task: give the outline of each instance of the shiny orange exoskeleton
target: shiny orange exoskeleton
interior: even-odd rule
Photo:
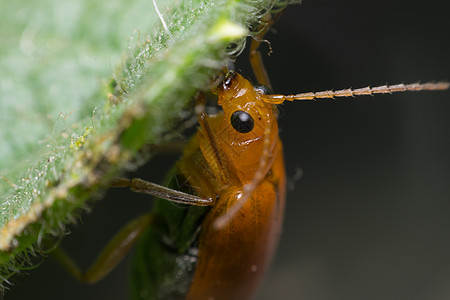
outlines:
[[[262,88],[256,88],[240,75],[234,72],[229,72],[216,90],[218,101],[223,110],[216,115],[207,115],[204,111],[204,94],[198,93],[197,101],[199,129],[184,148],[183,155],[169,175],[168,188],[135,178],[118,180],[114,186],[127,186],[136,192],[149,194],[157,197],[152,211],[131,221],[114,237],[89,270],[83,273],[61,249],[56,251],[55,256],[70,273],[80,280],[91,283],[100,280],[119,262],[132,246],[137,242],[131,273],[131,299],[159,300],[246,300],[251,298],[265,274],[279,240],[285,204],[285,178],[282,145],[278,135],[277,114],[275,104],[295,100],[308,100],[411,90],[437,90],[449,88],[449,83],[434,83],[386,86],[351,90],[329,91],[291,95],[270,95]]]
[[[120,261],[133,245],[137,242],[131,273],[131,295],[133,300],[246,300],[251,298],[265,274],[278,243],[285,204],[285,178],[282,145],[278,135],[277,112],[275,105],[284,101],[317,99],[412,90],[439,90],[449,88],[449,83],[435,83],[400,85],[289,95],[270,95],[262,88],[256,88],[236,72],[229,72],[216,91],[222,111],[216,115],[207,115],[204,111],[204,95],[200,92],[197,97],[197,110],[200,128],[184,148],[183,155],[169,175],[169,189],[137,178],[118,180],[113,186],[127,186],[136,192],[149,194],[157,197],[152,211],[131,221],[114,237],[89,270],[82,272],[62,250],[55,251],[55,256],[70,273],[81,281],[93,283],[101,279]]]
[[[277,112],[275,105],[263,101],[264,93],[262,88],[254,88],[246,79],[234,72],[229,72],[216,90],[218,103],[223,109],[216,115],[207,115],[204,111],[204,95],[200,92],[197,97],[199,129],[184,148],[183,155],[169,175],[169,189],[137,178],[118,180],[113,186],[128,186],[135,192],[146,193],[157,197],[152,211],[131,221],[114,237],[89,270],[82,272],[62,250],[56,251],[56,257],[69,272],[82,281],[93,283],[104,277],[123,257],[133,244],[138,241],[131,272],[131,299],[198,300],[211,300],[250,299],[263,278],[278,243],[283,217],[285,202],[285,178],[282,145],[278,135]]]
[[[168,207],[167,201],[157,202],[152,216],[161,215],[168,229],[154,230],[149,234],[148,242],[140,244],[134,266],[134,294],[136,299],[239,300],[250,299],[264,276],[279,240],[285,203],[285,178],[282,145],[278,135],[277,112],[275,105],[287,100],[307,100],[410,90],[437,89],[449,88],[447,83],[402,85],[291,95],[272,95],[265,93],[263,89],[254,87],[238,73],[229,72],[217,89],[218,103],[224,111],[209,117],[201,108],[198,117],[200,126],[198,131],[185,147],[183,155],[176,165],[180,182],[190,187],[195,196],[184,194],[178,195],[168,191],[154,192],[157,187],[150,187],[141,180],[132,180],[130,185],[133,191],[150,193],[164,199],[191,205],[188,209]],[[159,260],[177,262],[174,266],[167,262],[164,270],[154,270],[152,263]],[[164,251],[168,248],[176,250],[177,254],[171,255]],[[199,206],[210,206],[208,210],[198,212]],[[164,247],[156,251],[152,250],[162,241]],[[198,100],[202,100],[203,94],[198,94]],[[149,280],[159,284],[149,284]],[[178,232],[188,232],[183,235]]]
[[[277,112],[275,105],[286,101],[305,100],[408,91],[448,89],[449,83],[402,84],[397,85],[290,95],[270,95],[262,88],[256,88],[240,75],[230,71],[215,91],[222,111],[216,115],[207,115],[204,111],[204,95],[200,92],[197,97],[197,110],[200,128],[184,148],[183,155],[169,175],[169,189],[137,178],[117,180],[114,186],[129,186],[134,192],[146,193],[157,197],[152,211],[131,221],[114,237],[90,269],[82,273],[63,251],[56,251],[56,257],[70,273],[80,280],[92,283],[101,279],[119,262],[134,243],[138,241],[131,272],[131,299],[159,300],[246,300],[251,298],[265,274],[279,240],[285,204],[285,178],[282,145],[278,135]]]
[[[202,224],[199,239],[199,255],[193,280],[186,299],[249,299],[260,281],[266,270],[278,242],[285,203],[285,179],[282,146],[278,133],[276,108],[260,99],[261,93],[241,76],[235,73],[229,73],[218,90],[219,104],[224,111],[215,116],[200,115],[200,129],[187,146],[183,156],[177,165],[191,186],[195,187],[200,197],[217,199]],[[230,212],[238,206],[237,213]],[[225,218],[220,225],[220,218]]]

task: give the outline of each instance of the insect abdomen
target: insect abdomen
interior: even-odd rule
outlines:
[[[284,212],[285,190],[284,166],[281,145],[278,141],[278,149],[274,163],[269,173],[254,191],[252,196],[242,208],[230,221],[225,227],[218,229],[214,227],[215,220],[222,215],[239,199],[237,196],[243,187],[229,188],[217,204],[208,214],[202,225],[202,231],[199,241],[199,258],[192,284],[186,300],[226,300],[233,299],[246,300],[251,298],[265,274],[278,242]]]

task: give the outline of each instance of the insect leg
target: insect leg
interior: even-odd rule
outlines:
[[[208,116],[205,111],[205,106],[206,98],[204,93],[201,92],[196,95],[196,112],[198,116],[198,120],[199,124],[203,130],[204,134],[203,140],[204,138],[209,143],[200,143],[200,148],[203,154],[207,153],[211,154],[210,159],[208,163],[209,166],[217,176],[222,183],[227,184],[230,179],[230,174],[225,166],[227,164],[225,156],[221,152],[217,142],[217,137],[212,128],[209,120]]]
[[[212,206],[214,203],[214,199],[208,198],[204,198],[174,190],[160,185],[143,180],[138,178],[128,179],[120,178],[113,183],[112,187],[130,187],[130,190],[137,193],[143,193],[173,202],[184,204],[200,206]]]
[[[82,282],[89,283],[94,283],[105,277],[123,258],[128,252],[148,226],[156,220],[151,214],[146,214],[134,219],[124,226],[110,241],[99,255],[91,267],[85,272],[81,271],[77,264],[74,261],[64,250],[59,247],[51,253],[54,259],[71,275]]]
[[[255,35],[251,41],[250,46],[249,60],[251,64],[254,74],[259,84],[262,84],[266,86],[270,89],[272,89],[269,77],[263,63],[261,54],[258,49],[261,44],[263,40],[264,35],[266,34],[270,27],[274,22],[270,14],[268,14],[262,19],[263,25],[262,23],[262,28],[259,33]]]

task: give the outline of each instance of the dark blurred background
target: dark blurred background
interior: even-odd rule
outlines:
[[[280,247],[271,271],[256,300],[287,299],[428,299],[450,299],[450,91],[395,94],[390,95],[286,104],[280,107],[280,134],[284,142],[287,173],[291,188],[288,193],[286,217]],[[265,60],[276,93],[292,93],[402,83],[450,80],[450,19],[447,1],[439,0],[358,1],[305,0],[302,5],[289,7],[267,38],[272,42],[273,54]],[[80,223],[62,243],[84,267],[88,266],[113,234],[127,221],[150,206],[148,197],[132,194],[125,190],[112,190],[95,206],[91,214],[84,214]],[[81,285],[65,274],[50,258],[27,276],[16,278],[16,284],[4,299],[127,299],[127,260],[103,281],[93,286]],[[177,157],[160,156],[138,172],[138,176],[157,182]],[[241,57],[237,65],[244,75],[251,76],[245,57]],[[264,44],[261,52],[268,53]]]

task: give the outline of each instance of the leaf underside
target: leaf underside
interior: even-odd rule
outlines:
[[[231,51],[237,53],[243,48],[248,28],[257,28],[261,18],[268,10],[285,6],[288,1],[265,0],[181,1],[158,1],[159,17],[151,0],[105,2],[84,0],[58,2],[54,0],[34,1],[19,0],[3,3],[0,15],[0,194],[0,279],[2,286],[11,275],[30,265],[30,256],[34,255],[41,239],[49,235],[57,236],[63,234],[66,224],[74,222],[87,200],[97,195],[107,183],[125,171],[140,166],[152,153],[141,154],[145,145],[166,143],[177,121],[184,118],[189,112],[186,107],[196,91],[209,89],[211,78],[225,66]],[[235,48],[226,50],[229,43],[235,43]]]

